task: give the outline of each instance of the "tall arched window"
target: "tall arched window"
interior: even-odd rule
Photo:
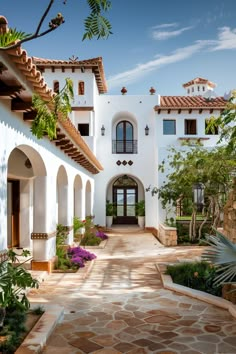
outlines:
[[[59,93],[59,81],[54,81],[53,84],[53,88],[54,92]]]
[[[84,95],[85,91],[85,86],[84,81],[79,81],[78,84],[78,95]]]
[[[133,137],[133,125],[129,122],[124,120],[124,121],[119,122],[116,127],[116,135],[115,152],[118,153],[135,153],[137,152],[135,148]]]

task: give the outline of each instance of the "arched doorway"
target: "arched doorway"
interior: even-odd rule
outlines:
[[[7,173],[7,247],[14,247],[31,248],[31,240],[30,236],[33,231],[35,225],[35,221],[40,218],[40,214],[45,214],[45,211],[38,207],[38,203],[44,205],[45,194],[41,184],[40,191],[40,195],[38,192],[38,183],[41,179],[45,179],[47,174],[44,162],[38,152],[28,145],[20,145],[12,150],[8,158]]]
[[[136,181],[132,178],[126,175],[123,175],[115,180],[113,184],[112,190],[113,194],[113,203],[115,207],[115,216],[113,219],[113,224],[137,224],[137,221],[135,209],[135,205],[138,200],[138,185]]]

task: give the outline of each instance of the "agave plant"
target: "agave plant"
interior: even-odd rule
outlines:
[[[205,250],[202,255],[202,259],[210,262],[216,266],[218,274],[215,279],[214,284],[219,285],[219,284],[236,282],[236,244],[233,243],[220,232],[215,229],[216,235],[207,235],[206,237],[207,243],[212,247]]]

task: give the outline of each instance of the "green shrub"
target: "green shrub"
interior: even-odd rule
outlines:
[[[181,263],[173,265],[168,265],[166,270],[166,274],[171,275],[173,282],[178,284],[192,288],[197,290],[204,291],[213,295],[221,296],[222,292],[222,286],[214,286],[214,280],[216,273],[216,269],[210,264],[206,262],[203,261],[199,262],[191,262]]]
[[[22,312],[22,310],[20,310],[8,309],[5,319],[4,324],[4,326],[0,332],[0,336],[6,336],[6,340],[5,341],[0,343],[0,352],[4,354],[14,354],[17,348],[20,344],[22,340],[22,336],[24,336],[26,332],[26,328],[25,324],[26,320],[26,312]]]
[[[102,240],[102,239],[98,237],[93,233],[86,233],[82,239],[80,245],[84,246],[88,245],[86,246],[95,246],[100,244]]]
[[[85,224],[80,218],[75,216],[73,219],[73,225],[74,235],[82,228],[86,225]]]

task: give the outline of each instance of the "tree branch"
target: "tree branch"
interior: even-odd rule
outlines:
[[[64,23],[64,20],[62,16],[60,16],[60,18],[56,23],[55,25],[52,25],[53,21],[55,21],[56,18],[51,20],[50,24],[49,25],[50,28],[41,33],[39,33],[40,30],[46,17],[48,14],[55,0],[50,0],[48,5],[45,11],[40,20],[35,32],[27,37],[23,39],[18,41],[13,44],[6,47],[0,47],[0,48],[1,51],[5,51],[10,49],[14,49],[21,45],[23,43],[27,42],[31,40],[36,39],[45,35],[53,31],[57,28],[63,23]],[[50,25],[51,23],[51,27]]]
[[[38,34],[43,23],[53,4],[54,2],[54,0],[50,0],[50,1],[47,8],[44,13],[40,20],[37,28],[35,32],[35,35],[39,35]]]

